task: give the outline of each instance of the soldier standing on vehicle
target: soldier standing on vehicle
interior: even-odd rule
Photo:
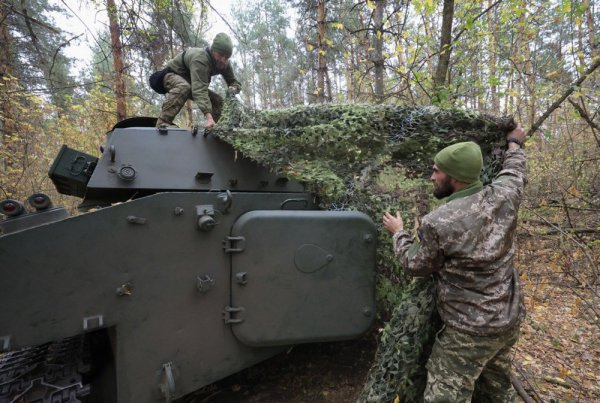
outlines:
[[[511,349],[518,339],[520,324],[525,315],[525,311],[519,277],[513,263],[515,252],[514,237],[517,224],[517,214],[526,181],[526,157],[522,149],[525,133],[520,124],[507,135],[508,146],[502,170],[491,184],[484,187],[479,179],[483,163],[480,147],[472,142],[458,143],[445,148],[435,156],[431,180],[434,186],[434,197],[441,199],[447,197],[447,203],[422,218],[417,239],[413,239],[405,229],[401,215],[383,214],[384,227],[393,234],[393,247],[405,270],[413,276],[425,276],[433,274],[436,280],[436,293],[437,309],[445,325],[437,335],[427,366],[428,374],[424,398],[425,402],[460,402],[481,401],[510,402],[516,400],[516,393],[511,383]]]
[[[223,77],[228,86],[228,90],[234,93],[239,93],[241,85],[237,80],[229,61],[233,51],[233,45],[229,36],[224,33],[219,33],[215,37],[211,46],[204,48],[190,48],[179,54],[169,61],[166,68],[152,76],[150,80],[152,88],[159,93],[166,93],[166,98],[162,106],[162,110],[157,122],[157,126],[164,124],[171,125],[175,117],[188,99],[192,99],[197,105],[205,117],[204,128],[212,128],[220,118],[224,98],[209,89],[212,76],[219,74]]]

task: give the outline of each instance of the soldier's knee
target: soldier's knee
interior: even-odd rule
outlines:
[[[173,96],[179,99],[183,99],[186,100],[190,98],[191,92],[191,86],[186,82],[182,82],[180,83],[179,83],[174,87],[172,89],[169,93]]]

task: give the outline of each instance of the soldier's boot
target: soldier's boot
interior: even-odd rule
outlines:
[[[167,122],[169,121],[164,120],[159,117],[157,120],[156,125],[156,127],[158,127],[164,124],[165,125],[170,126],[168,125],[173,125],[172,122]]]

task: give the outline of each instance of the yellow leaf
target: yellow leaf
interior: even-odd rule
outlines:
[[[400,398],[397,394],[394,400],[394,403],[400,403]]]
[[[307,44],[306,47],[308,51],[312,51],[314,48],[314,46],[310,44]]]
[[[375,10],[376,8],[376,6],[372,0],[367,0],[367,5],[370,9]]]
[[[344,24],[340,22],[334,22],[331,24],[333,28],[337,29],[341,29],[340,30],[344,28]]]
[[[576,197],[580,197],[580,194],[578,190],[574,184],[569,190],[569,191],[572,195]]]
[[[560,370],[559,377],[563,379],[564,379],[571,374],[571,372],[568,368],[564,367],[563,366]]]
[[[525,355],[524,358],[524,364],[527,365],[528,365],[534,362],[533,356],[532,358],[530,355]]]

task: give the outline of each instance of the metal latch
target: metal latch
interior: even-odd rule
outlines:
[[[243,252],[245,248],[245,238],[242,236],[227,236],[223,241],[223,248],[226,253],[236,253]]]
[[[246,309],[242,307],[238,307],[226,306],[225,307],[223,311],[223,319],[226,325],[227,324],[237,324],[242,323],[244,319],[242,318],[234,318],[235,315],[244,311]]]

